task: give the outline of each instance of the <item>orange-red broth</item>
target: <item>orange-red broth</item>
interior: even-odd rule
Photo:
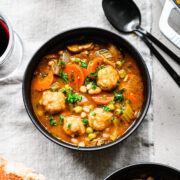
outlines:
[[[77,53],[71,52],[66,48],[59,51],[53,54],[44,57],[39,64],[36,70],[31,86],[31,98],[34,111],[38,119],[48,132],[58,139],[69,143],[73,143],[78,146],[79,142],[83,142],[83,146],[98,146],[104,144],[106,144],[119,138],[124,134],[131,125],[136,118],[141,110],[144,98],[143,93],[144,88],[142,79],[140,71],[135,61],[131,55],[125,52],[122,53],[122,49],[121,51],[111,44],[95,44],[93,48],[89,50],[83,50]],[[113,105],[116,107],[121,107],[125,104],[128,103],[131,107],[133,111],[133,116],[129,121],[125,121],[121,119],[122,112],[118,115],[116,114],[116,110],[110,111],[114,114],[113,116],[116,121],[117,127],[112,119],[110,126],[102,131],[94,131],[96,138],[90,140],[88,137],[88,133],[86,133],[77,137],[67,135],[63,130],[63,126],[60,122],[60,115],[65,118],[70,115],[81,116],[68,108],[70,107],[67,104],[65,110],[56,114],[53,114],[53,117],[56,121],[56,125],[51,125],[49,119],[51,115],[45,111],[44,107],[39,104],[39,101],[42,95],[43,91],[38,91],[34,89],[37,78],[43,74],[45,69],[48,69],[48,72],[52,71],[50,66],[48,64],[49,61],[53,61],[58,59],[64,52],[68,52],[69,58],[68,65],[70,63],[79,65],[79,62],[72,62],[71,59],[78,58],[84,61],[85,60],[87,64],[91,62],[96,56],[99,56],[98,50],[105,49],[111,53],[112,57],[110,58],[111,62],[115,64],[115,69],[119,72],[121,69],[125,70],[125,77],[120,79],[119,84],[116,88],[109,92],[104,93],[108,95],[112,95],[115,90],[124,88],[125,90],[123,94],[125,99],[121,102],[117,102]],[[61,85],[58,91],[62,91],[67,83],[77,94],[84,96],[88,100],[81,104],[88,106],[89,105],[95,108],[98,106],[92,99],[91,95],[87,93],[82,93],[79,91],[79,87],[76,87],[76,84],[69,82],[66,83],[61,80],[63,79],[56,75],[52,75],[54,76],[53,82],[49,83],[52,84],[57,82]],[[104,134],[109,135],[104,138]],[[101,63],[104,64],[105,66],[108,64]],[[88,125],[85,126],[87,129]]]

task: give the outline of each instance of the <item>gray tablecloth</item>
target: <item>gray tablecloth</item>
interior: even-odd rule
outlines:
[[[105,18],[101,5],[101,0],[50,0],[52,1],[44,0],[39,1],[35,0],[0,0],[0,9],[9,19],[14,29],[20,36],[24,44],[24,61],[21,69],[17,75],[11,81],[1,82],[0,87],[0,156],[9,160],[18,161],[22,162],[43,174],[50,180],[56,180],[63,179],[70,180],[74,179],[77,180],[81,179],[96,180],[102,179],[116,169],[131,163],[146,161],[150,161],[153,157],[153,151],[152,126],[153,121],[152,112],[152,104],[145,119],[142,124],[134,134],[122,143],[112,148],[106,150],[95,152],[81,152],[69,150],[59,146],[51,142],[38,131],[31,122],[25,110],[22,98],[22,76],[25,68],[31,57],[38,47],[51,37],[65,30],[76,27],[85,26],[93,26],[107,29],[117,33]],[[137,4],[140,8],[142,13],[142,23],[145,28],[150,31],[151,23],[151,4],[149,0],[136,0]],[[132,44],[136,46],[144,58],[151,74],[151,56],[149,51],[143,43],[135,35],[123,36],[128,39]]]

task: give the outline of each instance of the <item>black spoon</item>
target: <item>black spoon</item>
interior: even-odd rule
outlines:
[[[167,54],[177,63],[180,65],[180,58],[169,49],[157,39],[141,27],[141,15],[139,10],[135,3],[131,0],[103,0],[102,5],[103,5],[103,9],[107,18],[112,25],[118,30],[121,32],[126,33],[135,33],[142,38],[142,39],[151,50],[152,52],[157,58],[171,76],[175,81],[178,85],[180,88],[180,77],[174,70],[166,61],[162,56],[156,49],[149,41],[150,40],[153,42]]]

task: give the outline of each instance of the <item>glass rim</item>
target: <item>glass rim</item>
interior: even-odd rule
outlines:
[[[0,65],[4,63],[8,58],[12,51],[13,47],[13,43],[14,39],[13,30],[11,25],[9,21],[6,17],[5,15],[0,12],[0,16],[1,20],[3,20],[8,29],[9,33],[9,38],[8,45],[5,51],[4,52],[0,57]]]

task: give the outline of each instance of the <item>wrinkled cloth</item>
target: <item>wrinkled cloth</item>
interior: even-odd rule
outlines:
[[[153,103],[150,107],[147,115],[140,127],[127,139],[123,142],[109,149],[93,152],[82,152],[70,150],[57,145],[50,141],[40,133],[32,123],[26,112],[22,97],[22,80],[24,71],[30,59],[37,49],[50,38],[55,35],[71,28],[91,26],[103,28],[119,34],[108,22],[103,12],[101,0],[50,0],[52,1],[44,0],[39,1],[35,0],[0,0],[0,11],[6,15],[10,21],[14,29],[22,39],[24,47],[24,54],[23,63],[17,74],[7,81],[0,82],[0,156],[9,160],[18,161],[23,163],[46,176],[48,180],[58,180],[62,179],[71,180],[77,180],[81,179],[88,180],[99,180],[104,178],[113,171],[126,165],[138,162],[148,161],[152,160],[154,147],[152,135],[153,115]],[[152,73],[152,61],[150,52],[143,42],[137,37],[133,35],[124,35],[120,34],[135,46],[143,57],[148,67],[151,76]],[[152,18],[151,13],[151,2],[148,0],[135,0],[141,11],[142,15],[142,25],[146,30],[150,31]]]

